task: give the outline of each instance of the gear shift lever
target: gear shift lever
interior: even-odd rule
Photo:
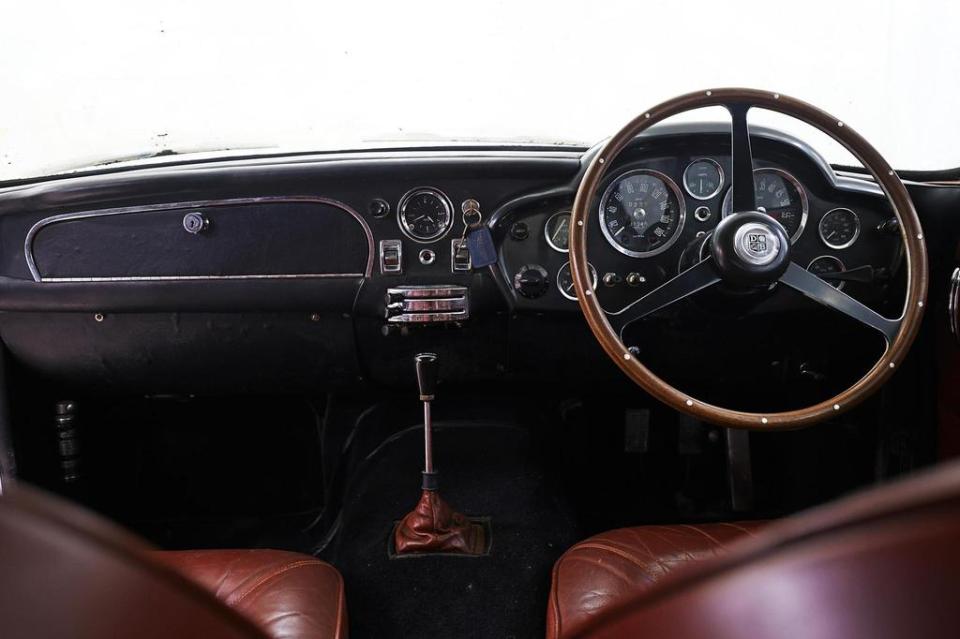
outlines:
[[[438,490],[437,476],[433,466],[431,401],[434,401],[438,376],[438,359],[435,353],[422,353],[415,356],[416,372],[420,395],[420,399],[423,403],[424,415],[424,442],[425,458],[422,486],[423,490]]]
[[[434,471],[431,404],[435,398],[439,367],[438,355],[432,353],[420,353],[415,358],[417,378],[421,400],[424,407],[424,469],[422,473],[422,490],[420,499],[414,510],[407,514],[394,530],[394,547],[397,554],[420,553],[433,553],[482,554],[485,546],[485,530],[483,526],[473,522],[463,515],[454,511],[439,495],[438,474]]]

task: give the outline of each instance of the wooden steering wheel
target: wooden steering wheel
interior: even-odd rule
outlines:
[[[682,95],[642,113],[609,139],[591,162],[578,189],[572,211],[569,242],[571,270],[578,301],[590,327],[609,357],[637,384],[672,408],[712,423],[734,428],[766,430],[799,428],[823,421],[858,404],[881,386],[900,365],[917,335],[926,302],[928,267],[924,237],[915,208],[901,180],[879,153],[862,137],[843,122],[810,104],[781,94],[742,88],[721,88]],[[726,107],[732,118],[731,154],[732,210],[716,227],[706,258],[633,302],[626,310],[626,322],[634,321],[720,282],[747,287],[761,287],[781,283],[830,308],[851,317],[881,333],[887,343],[883,354],[870,370],[849,388],[828,400],[800,409],[762,414],[733,410],[703,402],[673,387],[648,369],[631,353],[611,325],[594,292],[586,251],[590,214],[602,179],[619,154],[636,136],[662,120],[686,111],[713,106]],[[756,209],[752,155],[746,115],[753,106],[783,113],[820,129],[849,150],[873,176],[891,204],[900,225],[907,271],[907,291],[902,315],[896,319],[886,318],[790,260],[790,237],[781,224]]]

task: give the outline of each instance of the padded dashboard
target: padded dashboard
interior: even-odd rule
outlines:
[[[439,352],[445,363],[444,378],[450,382],[590,379],[597,384],[622,379],[590,336],[577,305],[557,283],[568,256],[547,241],[545,224],[570,206],[583,169],[595,149],[474,149],[364,152],[176,164],[56,178],[0,188],[0,337],[19,363],[45,377],[107,389],[169,392],[315,390],[321,385],[412,382],[410,357],[423,349]],[[884,312],[898,304],[898,240],[880,228],[890,215],[885,202],[869,179],[843,178],[796,139],[755,130],[755,165],[788,171],[804,187],[810,216],[794,247],[800,261],[834,254],[849,268],[870,265],[884,276],[869,282],[848,282],[846,290]],[[588,255],[598,271],[598,299],[613,312],[674,274],[720,220],[724,187],[708,199],[693,198],[681,188],[686,217],[672,246],[650,257],[631,257],[613,247],[598,226],[589,233]],[[693,125],[643,136],[625,152],[610,178],[638,169],[657,171],[682,185],[685,167],[696,158],[710,158],[726,170],[730,155],[727,129]],[[713,344],[709,329],[753,331],[754,326],[727,309],[704,309],[709,323],[683,322],[671,314],[636,339],[655,358],[658,344],[683,368],[682,348],[693,358]],[[460,287],[469,301],[469,319],[441,325],[407,326],[388,322],[389,290],[417,287]],[[463,234],[462,202],[477,199],[498,250],[498,262],[492,267],[463,272],[453,268],[453,242]],[[437,238],[419,242],[403,229],[397,212],[405,195],[423,186],[437,190],[452,204],[453,219]],[[855,210],[862,221],[860,238],[842,250],[825,245],[816,230],[821,217],[837,206]],[[856,348],[841,329],[833,336],[775,342],[770,358],[786,368],[809,364],[788,356],[788,351],[829,352],[835,341]],[[960,203],[960,191],[912,186],[925,226],[947,202]],[[765,313],[807,312],[804,300],[775,292],[762,305]],[[546,273],[542,295],[521,295],[517,274],[533,265]],[[394,243],[402,252],[402,269],[386,273],[380,255],[383,242]],[[184,224],[189,214],[200,213],[207,226],[193,234]],[[933,212],[923,211],[926,200],[937,202]],[[703,357],[701,369],[718,362]],[[702,206],[710,215],[693,215]]]

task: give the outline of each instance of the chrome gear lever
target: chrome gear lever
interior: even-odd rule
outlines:
[[[416,370],[420,396],[424,406],[424,464],[422,489],[434,491],[438,489],[438,479],[433,466],[431,403],[435,398],[438,376],[438,356],[433,353],[422,353],[415,356]]]
[[[421,495],[416,507],[399,522],[393,532],[393,547],[397,555],[413,553],[450,553],[472,555],[484,554],[488,535],[484,527],[452,509],[441,497],[438,490],[438,477],[433,465],[433,453],[431,403],[435,398],[438,375],[438,356],[433,353],[422,353],[415,356],[416,371],[421,400],[424,406],[424,447],[425,455]]]

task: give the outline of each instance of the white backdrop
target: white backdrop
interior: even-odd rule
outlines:
[[[740,85],[780,91],[815,103],[855,126],[899,168],[946,168],[960,165],[960,1],[880,0],[865,2],[666,0],[543,2],[506,1],[463,3],[452,0],[394,2],[242,2],[166,1],[5,1],[0,22],[0,179],[40,174],[101,161],[171,150],[179,152],[243,147],[340,148],[384,140],[483,139],[594,142],[612,133],[633,115],[674,94],[713,86]]]

